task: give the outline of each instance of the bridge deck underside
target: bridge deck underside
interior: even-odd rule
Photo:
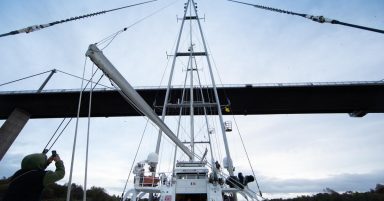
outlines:
[[[230,104],[231,112],[226,112],[222,106],[223,114],[246,115],[279,114],[298,114],[321,113],[384,113],[384,84],[375,84],[365,85],[354,84],[352,85],[336,85],[290,86],[264,86],[224,87],[218,88],[219,97],[222,105],[226,105]],[[67,91],[69,92],[17,93],[4,93],[0,94],[0,119],[6,119],[14,108],[19,108],[29,112],[32,118],[51,118],[76,117],[79,95],[79,91]],[[98,90],[93,92],[92,107],[92,117],[99,117],[130,116],[138,116],[140,115],[133,107],[129,105],[117,91],[109,90]],[[165,89],[139,89],[138,92],[155,110],[160,116],[161,112],[161,105],[163,105],[165,93]],[[83,100],[81,108],[80,116],[84,117],[88,115],[89,92],[87,91],[83,93]],[[183,90],[173,88],[170,103],[177,103]],[[176,107],[171,107],[168,113],[170,115],[178,115],[179,111]],[[205,92],[213,97],[212,89],[206,87]],[[216,108],[210,108],[211,114],[217,113]],[[208,94],[204,100],[209,100]]]

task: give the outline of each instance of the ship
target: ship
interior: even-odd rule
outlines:
[[[262,196],[250,189],[247,184],[255,181],[255,175],[244,175],[240,172],[235,176],[235,167],[232,160],[226,134],[233,129],[230,121],[225,122],[221,110],[230,111],[230,103],[220,103],[212,66],[197,9],[197,4],[192,0],[188,0],[185,4],[179,32],[174,53],[166,92],[163,106],[154,105],[154,109],[161,109],[162,117],[158,117],[153,108],[141,97],[104,54],[97,44],[90,45],[86,54],[91,60],[114,84],[128,102],[159,127],[159,131],[155,151],[149,154],[147,159],[142,160],[136,164],[133,170],[134,178],[133,188],[126,191],[123,196],[122,200],[138,200],[147,196],[150,200],[171,201],[203,201],[207,200],[214,201],[220,201],[224,200],[233,201],[237,200],[237,196],[241,195],[245,200],[261,200]],[[171,172],[158,172],[157,167],[161,143],[164,133],[175,145]],[[177,88],[172,87],[175,68],[178,59],[184,61],[184,70],[185,74],[183,87]],[[215,155],[214,140],[210,138],[213,132],[221,133],[225,150],[225,156],[220,160]],[[165,118],[171,110],[176,111],[179,115],[176,125],[176,129],[171,129],[165,122]],[[203,78],[201,74],[201,62],[205,62],[209,74],[207,83],[210,87],[203,83]],[[176,96],[177,102],[170,102],[170,95]],[[188,42],[183,46],[182,41],[184,37]],[[212,120],[212,116],[217,116],[217,120]],[[214,127],[216,121],[218,129]],[[199,139],[198,135],[205,136]],[[203,57],[199,61],[198,57]],[[203,125],[198,124],[203,121]],[[182,124],[186,121],[187,125]]]
[[[154,153],[148,153],[148,157],[135,162],[132,172],[133,176],[129,181],[129,189],[124,191],[123,200],[138,200],[143,199],[172,201],[191,200],[263,200],[261,194],[258,189],[247,186],[256,182],[256,175],[243,175],[240,170],[236,169],[233,158],[231,158],[231,149],[225,136],[232,131],[232,122],[224,120],[222,112],[231,112],[231,106],[230,98],[223,102],[219,102],[213,70],[215,67],[212,63],[200,22],[204,17],[198,15],[198,4],[192,0],[188,0],[184,5],[183,16],[177,17],[178,22],[181,23],[177,39],[175,51],[167,55],[171,59],[172,63],[167,90],[169,96],[179,96],[176,102],[168,102],[166,97],[163,105],[157,105],[147,106],[129,83],[113,65],[113,59],[109,60],[104,54],[102,49],[96,44],[91,45],[86,54],[105,74],[128,102],[160,128],[155,145],[145,144],[154,149]],[[164,137],[173,142],[172,155],[170,163],[172,167],[170,172],[165,172],[158,167],[162,138],[164,141]],[[213,146],[213,140],[208,138],[217,134],[221,137],[225,152],[223,157],[216,157],[214,152],[219,152],[219,148]],[[173,72],[181,60],[182,67],[178,70],[183,72],[185,77],[180,79],[181,87],[172,86]],[[177,124],[173,124],[173,130],[165,123],[167,112],[172,112],[174,116],[178,116]],[[199,77],[202,71],[207,72],[209,81],[202,83],[203,77]],[[163,113],[160,118],[152,112],[155,110]],[[198,133],[204,133],[203,138],[199,138]],[[218,119],[212,120],[213,115]],[[196,125],[201,122],[204,126]],[[157,32],[153,31],[154,38]]]

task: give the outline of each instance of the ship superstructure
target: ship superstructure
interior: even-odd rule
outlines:
[[[237,200],[238,193],[248,200],[259,200],[258,195],[246,187],[248,183],[254,181],[254,176],[243,176],[240,172],[236,177],[226,134],[232,130],[230,122],[223,122],[222,110],[229,110],[229,103],[220,103],[207,46],[197,10],[197,4],[192,0],[188,0],[184,6],[184,11],[178,36],[172,62],[165,98],[164,105],[154,107],[162,110],[162,116],[158,117],[151,107],[144,101],[102,53],[96,45],[91,45],[87,53],[91,59],[117,86],[122,92],[128,101],[157,125],[159,129],[157,144],[154,152],[149,154],[147,159],[137,163],[133,171],[134,177],[134,188],[125,192],[122,200],[139,200],[145,197],[150,200],[173,201],[192,200],[199,201],[208,200],[212,201],[227,200]],[[167,135],[176,145],[173,155],[173,167],[171,172],[162,172],[158,170],[159,151],[163,134]],[[175,96],[172,86],[177,62],[184,63],[183,70],[185,76],[179,97],[175,103],[169,101],[170,95]],[[214,155],[215,149],[212,145],[211,135],[214,131],[220,134],[224,145],[225,155],[221,160]],[[178,122],[175,129],[170,129],[165,122],[168,109],[179,110]],[[201,62],[205,67],[209,81],[204,85],[199,71]],[[213,129],[214,122],[218,122],[217,129]],[[206,125],[196,125],[202,122]],[[186,121],[188,125],[181,124]],[[199,133],[204,133],[202,138]],[[186,138],[183,134],[187,133]]]

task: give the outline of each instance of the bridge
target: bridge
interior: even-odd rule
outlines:
[[[384,82],[361,82],[309,83],[287,84],[242,85],[218,87],[219,98],[222,105],[223,115],[254,115],[277,114],[301,114],[324,113],[347,113],[352,116],[361,117],[368,113],[384,113]],[[0,119],[7,119],[15,107],[28,112],[31,118],[51,118],[76,117],[80,90],[57,90],[55,91],[45,91],[38,93],[34,91],[0,92]],[[98,117],[137,116],[142,115],[125,101],[117,90],[98,89],[93,92],[91,117]],[[153,108],[160,116],[165,94],[166,88],[144,88],[136,90]],[[84,91],[82,101],[80,116],[85,118],[88,114],[89,91]],[[182,92],[182,88],[173,88],[171,95],[170,103],[176,103]],[[178,115],[179,111],[177,108],[169,108],[169,115]],[[212,88],[206,86],[205,90],[212,94]],[[229,106],[230,112],[225,112],[224,105]],[[216,109],[212,107],[213,114],[217,113]],[[208,100],[209,96],[204,99]]]
[[[384,113],[384,82],[324,83],[275,84],[261,85],[222,86],[218,88],[219,97],[223,114],[228,115],[298,114],[321,113],[346,113],[354,117],[362,117],[369,113]],[[80,91],[70,90],[42,91],[42,86],[38,91],[0,92],[0,119],[7,119],[0,129],[0,161],[30,118],[54,118],[73,117],[77,116],[78,101],[80,96]],[[98,89],[92,92],[92,104],[91,117],[99,117],[136,116],[142,115],[130,105],[117,90]],[[137,91],[152,108],[160,115],[164,101],[166,89],[162,88],[137,89]],[[171,115],[177,115],[180,110],[176,107],[170,107],[178,102],[182,92],[182,88],[173,88],[170,96],[168,112]],[[87,117],[90,91],[83,91],[80,117]],[[205,100],[209,100],[208,93],[213,97],[212,87],[205,87]],[[209,104],[211,115],[217,113],[217,109]]]

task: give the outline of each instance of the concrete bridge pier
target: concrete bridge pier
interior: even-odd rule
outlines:
[[[15,108],[12,112],[8,118],[3,124],[0,129],[0,161],[1,161],[3,157],[17,137],[30,118],[30,114],[27,112],[21,109],[17,108]]]

